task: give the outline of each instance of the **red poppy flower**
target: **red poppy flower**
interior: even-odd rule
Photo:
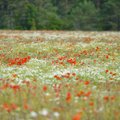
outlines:
[[[74,115],[72,119],[73,120],[81,120],[81,113],[78,113]]]
[[[66,101],[69,102],[71,101],[72,97],[70,92],[69,91],[66,95]]]

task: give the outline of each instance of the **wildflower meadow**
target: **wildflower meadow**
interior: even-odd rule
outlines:
[[[120,120],[120,32],[95,32],[65,31],[8,31],[2,30],[4,31],[0,31],[0,120]]]

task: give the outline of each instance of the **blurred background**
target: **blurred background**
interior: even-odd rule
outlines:
[[[107,30],[116,31],[120,30],[120,0],[0,0],[0,29],[24,30],[84,30],[89,31],[87,30],[96,31],[103,31]]]

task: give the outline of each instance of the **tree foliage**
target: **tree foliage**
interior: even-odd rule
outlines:
[[[11,29],[32,30],[39,29],[64,30],[120,30],[120,1],[118,0],[59,0],[10,0],[0,0],[0,29]]]

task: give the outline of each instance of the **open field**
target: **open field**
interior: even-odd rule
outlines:
[[[73,31],[69,32],[65,31],[0,31],[0,120],[120,120],[120,32],[81,32]]]

